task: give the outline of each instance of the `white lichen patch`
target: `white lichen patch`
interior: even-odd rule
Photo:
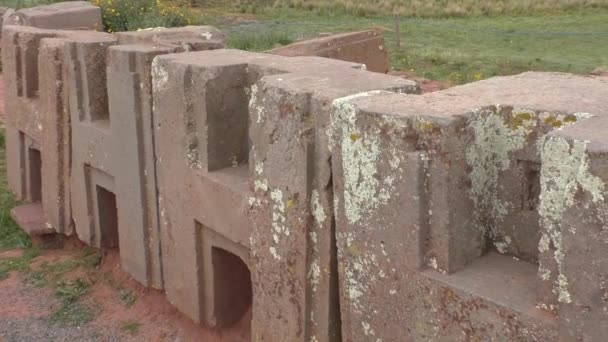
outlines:
[[[396,148],[392,148],[391,151],[391,159],[389,160],[389,164],[392,170],[398,170],[401,164],[401,160]]]
[[[361,323],[363,328],[363,331],[366,336],[371,336],[375,335],[375,331],[372,329],[370,324],[362,321]]]
[[[374,210],[381,204],[386,204],[391,197],[392,186],[384,187],[378,179],[378,158],[380,154],[380,142],[377,132],[362,132],[356,125],[356,108],[350,101],[357,98],[377,94],[380,92],[368,92],[338,99],[334,101],[331,116],[331,124],[328,130],[329,141],[339,140],[343,170],[344,180],[344,209],[346,218],[352,225]]]
[[[198,153],[198,151],[194,148],[189,148],[186,154],[187,160],[189,166],[194,169],[199,170],[203,168],[203,165],[199,158]]]
[[[499,253],[502,254],[506,254],[508,251],[508,249],[512,241],[510,237],[508,236],[504,236],[506,237],[503,237],[502,241],[494,241],[494,245]]]
[[[311,205],[313,217],[314,217],[316,222],[319,227],[323,227],[323,223],[324,223],[326,219],[326,215],[324,210],[320,202],[319,198],[319,194],[317,190],[313,190],[311,200]]]
[[[268,183],[266,179],[256,179],[254,182],[254,190],[256,191],[260,190],[264,192],[267,192],[268,190]]]
[[[274,189],[270,192],[270,196],[273,202],[272,209],[272,215],[271,222],[274,246],[270,246],[270,252],[275,259],[280,260],[281,258],[279,252],[276,247],[280,242],[281,236],[289,236],[290,232],[286,224],[286,219],[285,212],[286,208],[283,199],[283,192],[279,189]]]
[[[257,176],[262,175],[264,168],[264,163],[259,161],[255,163],[255,172]]]
[[[264,106],[262,105],[257,105],[258,92],[259,90],[258,86],[254,84],[251,88],[249,95],[250,99],[249,100],[249,107],[252,112],[256,114],[256,123],[259,124],[263,123],[264,119]]]
[[[538,248],[541,253],[548,253],[550,244],[554,246],[554,258],[557,264],[557,278],[554,289],[559,301],[565,303],[570,303],[571,299],[568,289],[568,281],[563,271],[564,250],[562,233],[564,229],[570,229],[572,227],[564,227],[562,223],[564,213],[569,208],[575,205],[575,195],[580,189],[590,194],[592,203],[603,203],[606,186],[600,178],[590,173],[588,156],[586,152],[586,142],[576,140],[571,143],[560,137],[547,137],[543,142],[541,149],[542,168],[541,173],[541,192],[539,210],[543,232]],[[542,262],[539,269],[543,267]]]
[[[312,291],[315,292],[317,291],[317,286],[318,286],[321,275],[321,271],[318,260],[314,260],[312,264],[311,265],[309,272],[309,276],[310,282],[312,286]]]
[[[160,61],[158,57],[153,60],[151,68],[152,80],[153,89],[154,93],[165,88],[167,83],[168,83],[169,77],[168,71],[165,68]]]
[[[477,214],[483,213],[489,215],[491,219],[501,221],[508,213],[508,205],[499,200],[498,193],[498,181],[500,172],[508,169],[511,165],[511,153],[524,148],[529,135],[534,129],[537,124],[536,112],[519,109],[513,109],[511,117],[513,121],[509,122],[500,113],[501,107],[497,106],[496,110],[488,109],[479,109],[472,113],[468,120],[469,125],[474,131],[474,143],[470,145],[466,152],[467,163],[472,169],[470,177],[472,182],[471,191],[471,196],[474,202]],[[496,232],[491,231],[490,233],[493,238]]]
[[[360,313],[364,311],[365,306],[361,301],[377,281],[376,275],[378,267],[378,263],[375,255],[363,246],[358,246],[355,241],[353,233],[337,233],[338,240],[346,241],[345,250],[339,250],[340,255],[347,252],[348,256],[343,258],[344,262],[344,284],[349,302],[353,310]]]
[[[270,248],[269,246],[269,251],[271,255],[272,255],[275,260],[281,260],[281,257],[277,252],[275,247],[271,246]]]

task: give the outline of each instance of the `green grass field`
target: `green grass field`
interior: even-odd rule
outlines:
[[[588,74],[596,67],[608,65],[608,9],[581,10],[565,13],[528,16],[506,16],[433,19],[401,18],[401,49],[396,49],[395,21],[392,16],[381,16],[366,18],[341,12],[331,15],[293,9],[267,9],[256,14],[257,21],[245,22],[241,21],[224,23],[220,21],[214,23],[228,33],[230,47],[261,51],[273,47],[274,43],[314,37],[321,32],[342,32],[375,28],[384,29],[391,56],[393,68],[408,71],[429,79],[446,81],[452,84],[460,84],[493,76],[514,74],[529,70],[566,72]]]
[[[321,14],[343,12],[361,16],[399,14],[410,17],[423,17],[432,18],[509,15],[527,15],[531,13],[539,14],[556,13],[575,9],[608,8],[608,2],[604,0],[492,0],[488,1],[470,0],[236,0],[236,5],[243,11],[254,11],[268,6],[276,8],[282,7],[293,8],[315,12]],[[209,3],[210,1],[200,0],[197,3]],[[211,1],[217,3],[222,1]]]

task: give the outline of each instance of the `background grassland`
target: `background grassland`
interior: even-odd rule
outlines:
[[[259,51],[272,47],[273,41],[267,37],[275,36],[284,41],[289,41],[313,37],[322,32],[342,32],[374,28],[384,30],[394,69],[407,71],[429,79],[446,81],[452,84],[459,84],[499,75],[509,75],[531,70],[566,72],[588,74],[596,67],[608,64],[608,9],[589,9],[542,15],[515,16],[435,18],[411,18],[405,17],[401,19],[400,50],[396,46],[395,19],[391,16],[382,15],[370,17],[362,17],[343,12],[329,12],[322,14],[290,8],[266,8],[258,11],[255,21],[232,21],[215,23],[230,36],[229,45],[236,48],[252,48]],[[283,45],[277,38],[273,44]],[[265,44],[257,44],[256,40],[263,40]]]
[[[594,8],[608,8],[608,1],[604,0],[489,0],[485,1],[475,0],[238,0],[237,4],[244,10],[262,7],[286,7],[324,13],[344,12],[360,16],[383,15],[399,13],[404,16],[416,17],[437,18],[470,16],[523,15],[534,13],[556,13],[575,9]],[[197,3],[209,3],[209,1],[201,0]]]

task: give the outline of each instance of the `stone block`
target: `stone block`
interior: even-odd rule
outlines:
[[[214,302],[209,302],[210,282],[218,275],[204,270],[205,258],[191,251],[209,246],[195,238],[201,226],[230,242],[225,251],[241,258],[251,274],[253,301],[252,337],[261,340],[302,340],[313,337],[326,342],[339,333],[335,263],[331,214],[330,158],[325,129],[329,120],[328,111],[332,99],[363,90],[381,89],[408,92],[419,91],[415,83],[401,79],[357,70],[361,65],[314,57],[285,57],[230,50],[213,51],[158,57],[153,68],[155,117],[159,118],[156,128],[157,163],[164,265],[167,295],[177,307],[195,320],[214,324],[213,310],[221,312],[227,309]],[[314,206],[319,223],[312,223],[312,202]]]
[[[17,10],[4,17],[4,25],[15,25],[28,26],[46,29],[86,30],[103,30],[101,9],[87,1],[68,1]]]
[[[48,30],[22,26],[5,26],[2,54],[4,70],[6,116],[8,174],[9,186],[19,199],[31,202],[41,202],[47,220],[45,224],[64,234],[72,235],[69,184],[71,150],[70,139],[70,124],[65,76],[67,69],[64,60],[66,43],[70,41],[87,41],[97,43],[111,39],[110,35],[103,33]]]
[[[526,73],[518,76],[495,78],[421,96],[389,94],[364,95],[336,100],[332,108],[334,177],[343,338],[354,341],[381,340],[425,340],[450,341],[458,338],[484,340],[594,340],[606,332],[600,322],[604,317],[605,307],[602,301],[604,256],[603,227],[606,228],[604,137],[599,133],[606,123],[606,104],[599,100],[608,87],[606,80],[561,74]],[[424,157],[422,181],[412,177],[410,169],[421,167],[403,157],[414,151]],[[422,245],[410,236],[408,223],[422,221]],[[401,186],[404,178],[410,183],[424,184],[417,188]],[[412,253],[423,256],[423,262],[411,264],[412,259]]]
[[[363,31],[359,32],[353,32],[331,35],[298,42],[285,46],[269,50],[268,53],[285,56],[317,56],[364,64],[369,71],[384,73],[388,72],[390,68],[390,62],[388,52],[382,32],[376,31]]]
[[[147,286],[163,289],[163,278],[158,221],[154,139],[153,128],[155,124],[152,108],[152,61],[158,55],[195,49],[216,48],[222,44],[222,37],[215,29],[207,27],[189,27],[184,29],[163,30],[161,35],[145,31],[115,35],[114,40],[103,44],[90,44],[86,42],[68,43],[69,58],[70,110],[72,122],[72,147],[71,180],[72,212],[77,233],[81,240],[93,246],[105,248],[119,247],[122,267],[137,280]],[[116,45],[122,42],[130,45]]]

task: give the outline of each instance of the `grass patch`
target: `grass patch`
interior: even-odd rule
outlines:
[[[0,280],[6,279],[10,274],[10,272],[15,271],[28,272],[30,269],[30,265],[33,260],[40,254],[40,250],[35,248],[31,248],[26,250],[21,257],[1,259],[0,262]]]
[[[98,266],[101,261],[101,253],[100,251],[90,247],[86,247],[78,253],[78,255],[75,259],[71,259],[50,263],[47,261],[42,262],[36,270],[30,270],[25,278],[27,282],[37,287],[43,287],[48,285],[55,286],[60,286],[62,278],[66,276],[69,273],[80,268],[90,269]]]
[[[19,204],[9,189],[7,180],[6,167],[6,151],[4,131],[2,127],[0,130],[0,250],[16,248],[31,248],[32,244],[30,237],[22,230],[10,216],[10,210]]]
[[[140,324],[139,322],[132,320],[128,320],[121,325],[121,330],[124,332],[128,333],[133,336],[137,334],[139,330]]]
[[[80,278],[73,281],[63,281],[58,284],[56,288],[56,296],[65,304],[73,304],[78,300],[90,290],[91,284],[88,282]]]
[[[87,305],[80,303],[73,303],[68,305],[64,304],[56,311],[50,316],[50,322],[66,326],[75,326],[73,327],[81,326],[90,322],[95,318],[95,310]]]
[[[61,301],[61,306],[54,312],[50,315],[50,322],[67,326],[81,326],[92,321],[95,317],[95,310],[87,304],[81,302],[80,299],[89,292],[92,284],[80,278],[73,281],[61,281],[58,285],[57,283],[55,294]]]
[[[227,47],[235,49],[250,51],[262,51],[290,44],[294,41],[286,32],[275,31],[263,32],[240,31],[236,31],[229,34],[226,43]]]

